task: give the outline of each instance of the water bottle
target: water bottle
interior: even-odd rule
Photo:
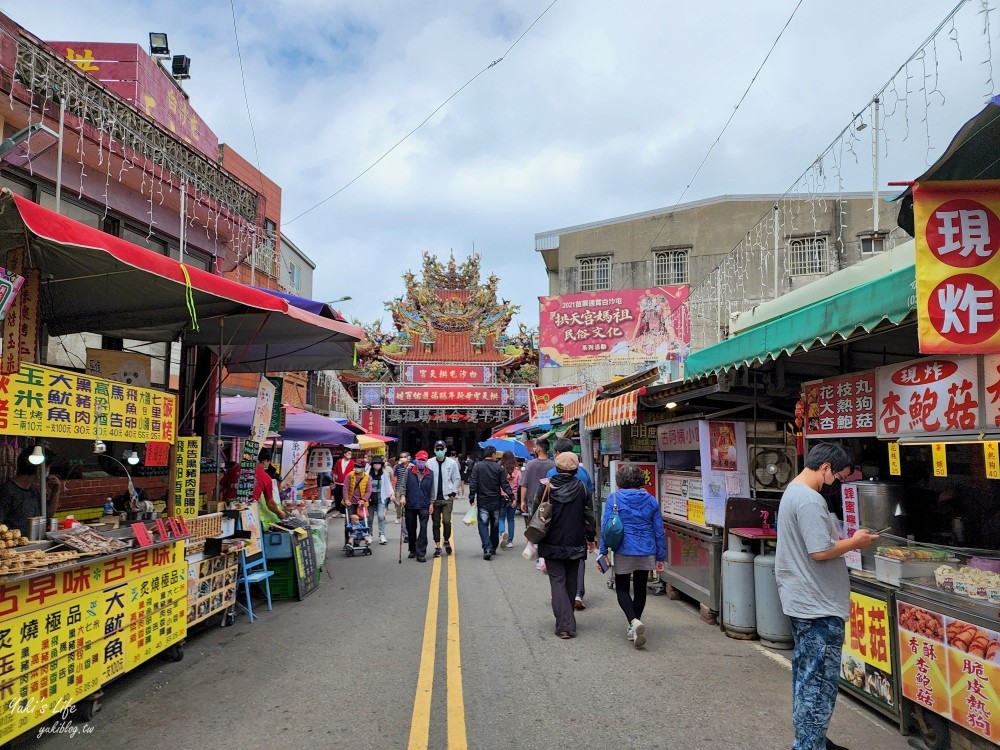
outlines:
[[[108,515],[114,515],[115,511],[113,501],[111,497],[107,497],[106,501],[103,508],[103,514],[107,516]]]

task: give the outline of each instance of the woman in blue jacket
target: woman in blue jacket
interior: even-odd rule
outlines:
[[[649,571],[663,572],[665,568],[665,537],[661,511],[657,500],[644,489],[645,480],[644,471],[634,464],[626,463],[619,467],[616,477],[617,491],[606,501],[601,527],[606,523],[616,504],[624,530],[623,540],[614,557],[615,587],[619,604],[628,621],[627,637],[638,649],[646,643],[645,626],[640,619],[646,602],[646,590]],[[601,538],[600,554],[606,557],[608,550],[606,541]]]

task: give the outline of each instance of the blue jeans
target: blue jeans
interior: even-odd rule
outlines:
[[[792,717],[795,735],[795,740],[792,750],[826,750],[826,734],[833,712],[838,691],[842,649],[845,631],[845,621],[838,617],[828,617],[809,619],[791,617],[794,642],[792,661]]]
[[[499,512],[499,533],[501,534],[506,530],[508,534],[508,541],[513,542],[516,529],[515,521],[516,515],[516,511],[512,505],[508,505],[501,508]]]
[[[478,528],[484,552],[485,553],[491,553],[497,550],[499,543],[499,531],[498,527],[500,511],[499,508],[495,509],[487,510],[480,508],[478,514]]]
[[[380,536],[384,536],[385,532],[385,519],[386,505],[387,501],[381,498],[377,501],[377,511],[378,531]]]

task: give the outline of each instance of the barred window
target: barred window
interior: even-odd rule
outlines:
[[[585,258],[580,260],[579,275],[579,288],[580,292],[610,290],[610,257],[597,257],[595,258]]]
[[[873,235],[869,236],[862,236],[860,239],[860,251],[862,255],[870,255],[883,252],[885,248],[886,239],[884,235]]]
[[[809,237],[789,240],[788,249],[788,270],[791,275],[825,274],[829,272],[827,256],[827,237]]]
[[[689,284],[688,259],[688,249],[659,251],[654,252],[654,286]]]

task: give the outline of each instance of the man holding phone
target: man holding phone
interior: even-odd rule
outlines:
[[[851,457],[842,446],[830,443],[819,443],[808,452],[803,471],[789,483],[780,500],[775,572],[782,609],[791,619],[794,642],[792,661],[792,717],[795,734],[794,750],[811,750],[824,745],[829,750],[843,749],[826,738],[838,691],[841,656],[846,621],[850,613],[850,582],[843,554],[868,547],[879,536],[861,528],[848,539],[839,539],[840,524],[828,508],[821,491],[826,486],[845,479],[852,471]]]

